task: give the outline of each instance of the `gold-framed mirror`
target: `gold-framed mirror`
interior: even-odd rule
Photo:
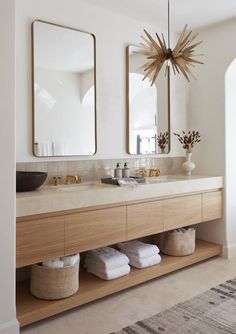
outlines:
[[[151,85],[148,79],[143,80],[144,74],[141,68],[146,61],[146,57],[136,53],[140,48],[133,45],[128,45],[126,49],[126,96],[127,118],[127,139],[128,145],[127,149],[128,153],[134,155],[139,154],[143,155],[166,154],[170,152],[170,72],[168,67],[167,73],[162,69],[153,85]]]
[[[33,151],[34,155],[40,157],[61,156],[94,155],[96,152],[96,92],[96,40],[93,34],[51,23],[39,20],[32,22],[32,82],[33,104]]]

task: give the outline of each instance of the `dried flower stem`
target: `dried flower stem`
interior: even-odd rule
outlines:
[[[191,153],[193,148],[195,144],[200,142],[201,141],[201,137],[199,133],[199,131],[188,131],[187,133],[184,131],[182,131],[182,134],[174,133],[174,135],[176,135],[179,141],[182,145],[182,146],[186,151],[187,153]]]
[[[157,138],[157,142],[159,147],[161,150],[161,152],[165,152],[164,151],[169,142],[169,134],[168,132],[164,132],[163,134],[161,131]]]

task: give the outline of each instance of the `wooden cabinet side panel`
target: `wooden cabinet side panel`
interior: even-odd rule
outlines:
[[[203,221],[207,221],[217,219],[222,218],[223,212],[222,205],[223,207],[222,200],[222,191],[214,191],[216,192],[211,192],[202,194],[203,206]]]
[[[68,254],[89,250],[126,240],[126,206],[114,208],[98,210],[80,213],[66,216],[65,221],[65,253]]]
[[[16,267],[20,267],[43,261],[49,259],[64,255],[64,217],[57,217],[55,218],[47,218],[35,220],[16,223]]]
[[[162,232],[163,230],[163,201],[153,201],[155,202],[150,202],[127,206],[127,239],[129,240]]]
[[[200,193],[199,195],[195,195],[187,196],[176,198],[164,200],[164,229],[165,231],[186,226],[194,224],[201,223],[202,221],[202,198]]]

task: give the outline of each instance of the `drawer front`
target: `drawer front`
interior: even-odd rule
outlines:
[[[127,239],[129,240],[153,234],[158,233],[163,231],[163,201],[155,201],[153,202],[143,203],[139,204],[131,205],[127,207]]]
[[[207,221],[217,219],[222,218],[223,213],[222,206],[222,191],[216,191],[214,192],[205,193],[202,195],[203,203],[203,221]]]
[[[16,266],[20,267],[43,261],[49,259],[64,255],[64,218],[59,217],[57,218],[46,218],[38,220],[19,222],[16,223]]]
[[[66,254],[70,254],[100,247],[126,240],[126,206],[114,208],[98,210],[74,214],[66,216],[65,221],[65,250]]]
[[[165,231],[198,223],[202,222],[202,195],[194,195],[192,196],[187,196],[176,198],[164,200],[164,229]]]

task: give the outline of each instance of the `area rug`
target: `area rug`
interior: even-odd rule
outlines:
[[[180,303],[175,306],[156,315],[141,321],[134,323],[136,324],[123,328],[120,332],[110,334],[223,334],[236,334],[236,277],[235,279],[229,280],[188,301]]]

